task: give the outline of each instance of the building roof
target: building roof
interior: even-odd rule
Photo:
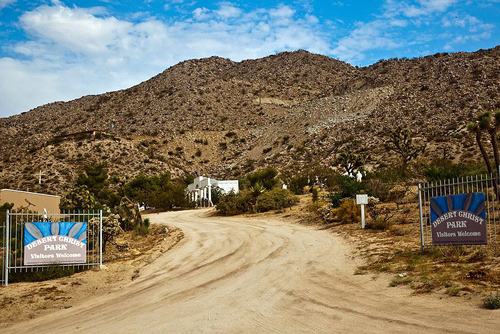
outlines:
[[[42,193],[38,193],[26,191],[17,190],[9,189],[1,189],[2,192],[5,191],[15,192],[28,194],[39,195],[51,197],[57,198],[61,198],[61,196],[55,195],[46,194]]]

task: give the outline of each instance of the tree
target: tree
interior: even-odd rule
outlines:
[[[83,166],[83,170],[78,173],[78,177],[76,180],[76,184],[80,186],[86,186],[89,191],[99,200],[106,199],[106,195],[102,192],[107,188],[109,184],[108,179],[108,164],[104,162],[100,163],[93,162]]]
[[[414,143],[414,137],[412,131],[408,129],[404,129],[398,126],[396,129],[388,132],[387,136],[387,140],[385,144],[386,149],[395,153],[400,156],[401,170],[401,174],[404,178],[406,175],[407,168],[411,160],[417,158],[419,154],[423,153],[425,149],[425,144],[418,145]]]
[[[79,210],[100,209],[101,207],[100,203],[98,202],[93,193],[89,190],[87,186],[83,185],[79,186],[76,186],[63,196],[60,203],[60,210]]]
[[[489,111],[485,111],[477,117],[476,121],[468,124],[468,130],[475,135],[476,141],[488,171],[490,175],[496,172],[496,168],[500,165],[500,161],[498,149],[497,135],[500,125],[500,111],[496,112],[493,120]],[[482,136],[485,131],[489,134],[492,147],[495,165],[495,172],[491,165],[490,159],[487,153],[483,143],[483,136]]]
[[[354,171],[361,169],[364,165],[366,161],[367,157],[365,153],[361,152],[356,154],[353,149],[348,146],[347,148],[343,149],[338,158],[337,158],[335,163],[343,168],[348,175],[354,175]]]
[[[266,189],[270,190],[278,185],[280,181],[275,177],[278,175],[278,171],[271,167],[267,168],[257,172],[247,175],[247,178],[250,183],[250,188],[256,188],[257,184],[259,184]]]
[[[167,172],[160,175],[150,177],[143,174],[140,174],[125,186],[125,192],[127,196],[137,202],[143,202],[157,208],[164,208],[169,209],[173,207],[189,207],[190,204],[185,193],[185,184],[181,181],[172,181],[171,178],[170,173]]]

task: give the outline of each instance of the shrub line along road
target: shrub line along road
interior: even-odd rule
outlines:
[[[329,232],[272,219],[209,217],[204,210],[155,214],[148,217],[154,222],[175,225],[184,231],[185,237],[176,247],[159,258],[141,271],[139,278],[108,294],[84,301],[69,309],[60,310],[5,329],[3,333],[126,333],[424,333],[500,333],[500,319],[498,311],[485,310],[462,298],[423,296],[409,296],[409,289],[388,287],[388,278],[373,279],[371,275],[354,275],[356,264],[349,254],[351,249],[341,238]]]

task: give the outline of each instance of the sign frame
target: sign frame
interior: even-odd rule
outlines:
[[[57,264],[85,264],[87,261],[87,222],[41,222],[39,221],[26,223],[24,229],[24,251],[23,262],[25,266],[37,266]]]
[[[481,192],[470,193],[435,197],[430,199],[430,218],[432,245],[488,245],[487,225],[485,201],[485,194]]]

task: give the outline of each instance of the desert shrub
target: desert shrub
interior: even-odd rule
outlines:
[[[367,180],[367,181],[376,179],[377,180],[384,183],[389,184],[400,182],[404,180],[405,179],[401,177],[400,173],[400,169],[396,166],[383,166],[372,172],[368,173],[367,174],[365,179]]]
[[[79,172],[78,177],[76,183],[80,186],[86,186],[91,193],[99,200],[103,199],[101,195],[101,191],[107,187],[109,183],[108,180],[108,176],[107,163],[99,163],[93,162],[83,166],[83,169]]]
[[[12,210],[14,206],[14,203],[5,203],[0,206],[0,220],[1,222],[5,222],[6,216],[6,211],[8,210]]]
[[[319,195],[317,187],[313,187],[311,193],[312,191],[312,200],[313,202],[317,202],[318,201],[318,197]]]
[[[341,205],[342,199],[347,198],[353,198],[357,194],[365,192],[367,187],[364,183],[359,182],[355,179],[348,176],[338,175],[335,187],[336,191],[328,195],[330,201],[334,207],[338,207]]]
[[[499,309],[500,307],[500,293],[498,293],[495,295],[491,294],[487,297],[485,299],[483,303],[483,307],[487,309]]]
[[[342,198],[351,198],[355,196],[355,195],[365,191],[367,186],[363,183],[359,182],[354,178],[347,176],[343,176],[343,175],[338,177],[337,181],[337,185],[338,191],[341,194]]]
[[[425,168],[424,173],[425,178],[426,177],[427,181],[432,182],[440,180],[456,178],[463,176],[466,169],[465,165],[460,163],[459,164],[455,164],[451,161],[447,159],[437,159],[439,160],[434,160]]]
[[[294,194],[299,195],[304,193],[304,187],[305,187],[310,184],[309,183],[309,179],[307,175],[300,175],[296,177],[295,177],[290,180],[290,189]]]
[[[366,185],[367,189],[367,193],[372,196],[379,199],[384,202],[390,201],[391,199],[391,190],[393,187],[393,183],[391,183],[385,182],[379,179],[372,179],[368,180]]]
[[[136,235],[145,236],[149,233],[149,226],[143,225],[136,225],[133,230]]]
[[[338,208],[341,205],[343,197],[342,196],[340,193],[330,193],[329,195],[328,193],[328,198],[331,204],[334,208]]]
[[[213,204],[216,205],[219,203],[221,197],[224,193],[223,189],[219,187],[211,187],[211,199]]]
[[[378,218],[378,219],[366,223],[365,228],[375,230],[389,230],[392,225],[392,223],[388,220],[382,218]]]
[[[315,211],[317,212],[317,213],[322,219],[325,223],[330,223],[336,220],[335,209],[331,203],[328,203],[323,205]]]
[[[271,190],[266,190],[262,187],[257,186],[249,190],[243,190],[236,194],[232,192],[222,195],[216,208],[221,214],[230,216],[244,213],[263,212],[271,210],[276,210],[290,207],[298,202],[298,198],[292,194],[289,190],[285,189],[275,188]]]
[[[361,211],[360,207],[356,204],[354,200],[350,199],[346,199],[342,201],[342,202],[339,208],[337,209],[336,214],[337,219],[342,223],[347,224],[354,223],[358,223],[361,219]]]
[[[263,212],[273,210],[277,210],[293,206],[295,204],[298,202],[298,198],[294,195],[287,189],[274,188],[273,190],[267,191],[262,192],[257,198],[255,209],[256,212]]]
[[[121,218],[120,215],[114,214],[102,218],[102,230],[103,250],[104,252],[108,242],[112,241],[119,235],[123,232],[119,220]],[[99,236],[93,234],[99,232],[99,226],[100,222],[98,217],[90,219],[88,228],[87,229],[88,236],[88,240],[97,240]]]
[[[427,164],[423,164],[423,173],[427,181],[431,182],[468,176],[474,175],[478,175],[487,173],[487,171],[483,165],[479,165],[474,163],[464,164],[466,163],[455,163],[448,159],[436,159]]]
[[[230,193],[222,195],[216,208],[221,214],[228,216],[240,214],[252,211],[253,207],[254,200],[252,195],[250,191],[246,190],[242,190],[237,194],[232,191]]]

